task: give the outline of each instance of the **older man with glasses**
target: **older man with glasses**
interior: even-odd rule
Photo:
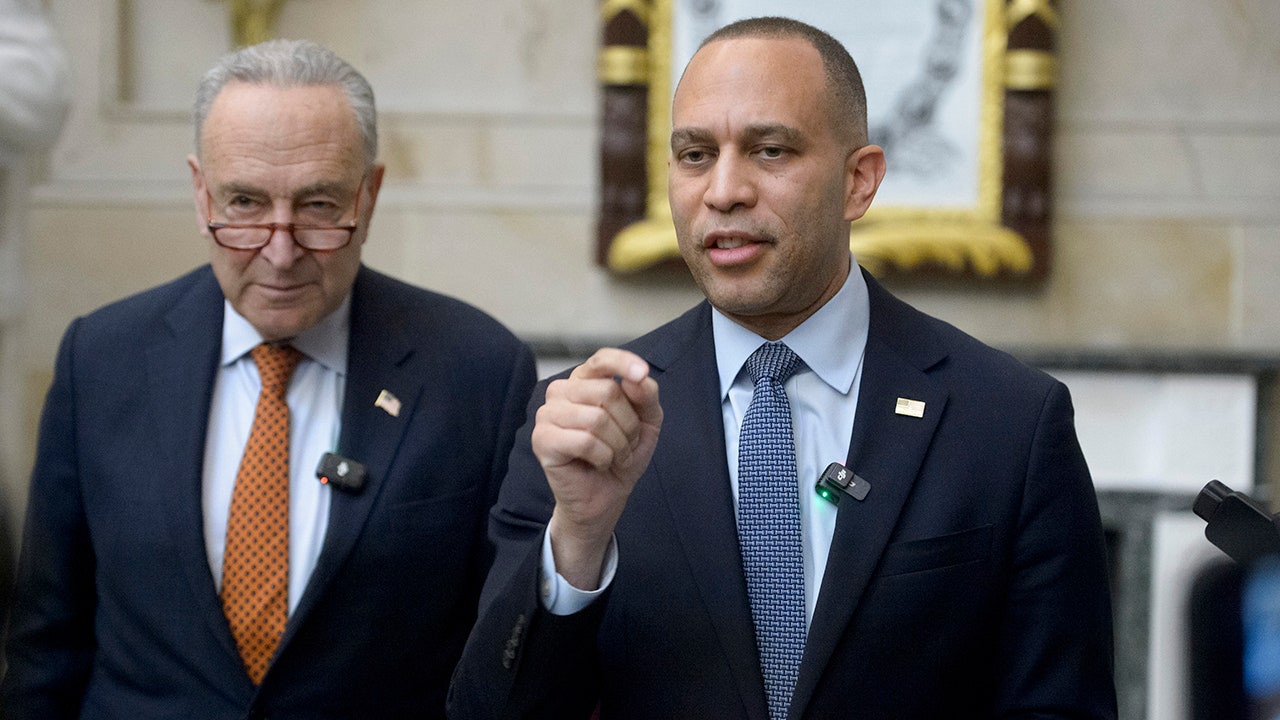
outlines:
[[[483,529],[535,376],[529,349],[496,321],[459,301],[406,285],[361,265],[361,255],[385,170],[378,162],[373,92],[359,72],[329,51],[309,42],[273,41],[228,55],[203,78],[195,101],[196,153],[189,158],[198,226],[209,242],[210,265],[74,321],[63,340],[42,421],[10,636],[3,709],[7,718],[442,718],[446,686],[468,633],[489,557]]]

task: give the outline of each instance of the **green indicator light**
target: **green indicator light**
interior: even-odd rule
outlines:
[[[833,504],[838,504],[840,498],[832,492],[833,491],[819,484],[815,489],[818,495],[823,499]]]

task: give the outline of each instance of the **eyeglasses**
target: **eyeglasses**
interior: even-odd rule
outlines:
[[[296,244],[307,250],[319,252],[331,252],[341,249],[349,244],[358,226],[360,197],[362,193],[364,177],[357,188],[353,220],[348,224],[288,223],[244,223],[214,222],[210,216],[207,227],[216,243],[225,248],[237,250],[256,250],[267,246],[276,231],[287,231]],[[206,186],[209,208],[213,208],[213,199]]]

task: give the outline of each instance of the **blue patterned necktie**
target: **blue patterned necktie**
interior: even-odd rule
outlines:
[[[800,358],[783,343],[766,343],[758,348],[743,365],[755,382],[754,393],[741,425],[738,454],[739,510],[738,525],[743,564],[757,639],[771,720],[785,720],[797,679],[806,638],[804,584],[796,457],[789,405],[783,383],[794,373]]]

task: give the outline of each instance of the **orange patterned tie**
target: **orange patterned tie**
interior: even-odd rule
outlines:
[[[249,438],[234,486],[228,519],[221,592],[222,605],[247,672],[255,684],[260,684],[284,631],[288,613],[289,475],[289,410],[285,397],[290,380],[302,354],[292,347],[261,344],[250,351],[261,375],[261,389]]]

